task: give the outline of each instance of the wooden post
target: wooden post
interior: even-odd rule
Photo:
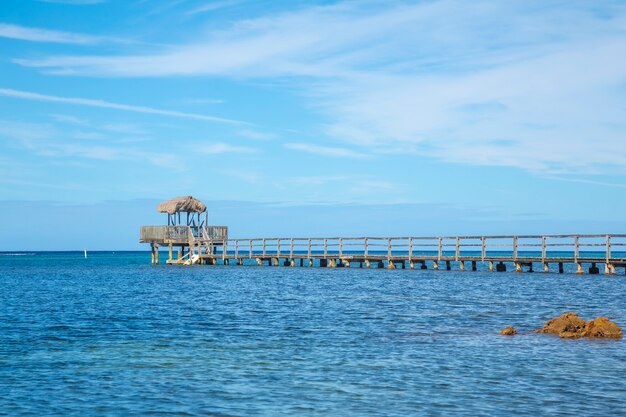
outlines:
[[[606,237],[606,262],[607,264],[610,263],[611,257],[611,237],[612,236],[608,235]]]
[[[579,253],[579,236],[576,236],[575,238],[574,257],[575,262],[578,263]],[[582,270],[582,267],[580,267],[579,270]],[[578,271],[577,272],[578,274]]]
[[[328,254],[327,247],[328,249],[328,241],[327,243],[328,239],[326,238],[324,238],[324,258],[326,258]]]
[[[520,262],[516,262],[514,263],[515,267],[515,271],[518,273],[524,272],[523,271],[522,266]]]
[[[461,271],[465,271],[465,264],[463,260],[459,261],[460,272]]]
[[[494,271],[494,265],[493,261],[490,260],[489,263],[489,271],[492,272]]]
[[[235,241],[235,258],[239,258],[239,253],[238,255],[239,247],[239,241],[237,238]]]
[[[168,260],[170,263],[173,259],[173,244],[171,243],[169,243],[169,256]]]
[[[459,261],[460,253],[460,238],[458,237],[456,237],[455,246],[455,261]]]
[[[343,252],[343,240],[341,237],[339,240],[339,256],[341,259]]]
[[[548,273],[549,271],[549,263],[547,262],[543,262],[544,270],[544,272]]]
[[[311,240],[309,237],[308,242],[308,249],[307,247],[308,258],[311,259]],[[311,264],[310,266],[312,266]]]
[[[294,240],[295,239],[291,238],[290,243],[290,256],[293,261],[294,253]]]
[[[262,254],[264,258],[266,255],[266,239],[262,239]]]
[[[513,239],[513,259],[516,260],[517,260],[518,254],[517,256],[518,250],[518,240],[517,236],[514,236]],[[518,270],[517,272],[519,272]]]
[[[438,261],[440,261],[442,257],[442,250],[443,248],[442,239],[440,236],[438,239]]]
[[[391,259],[391,238],[388,238],[387,241],[387,259],[389,263]]]
[[[546,240],[547,240],[546,236],[543,236],[542,239],[542,260],[545,264],[546,263],[547,251],[547,244]]]
[[[251,238],[249,241],[249,259],[253,258],[252,257],[253,251],[253,241]]]
[[[582,267],[582,263],[580,262],[576,262],[577,268],[576,274],[579,275],[585,274],[584,273],[584,269]]]
[[[388,269],[395,269],[395,265],[393,261],[390,258],[388,261]]]
[[[277,258],[279,258],[281,253],[281,239],[276,239],[277,243]]]
[[[439,270],[439,262],[438,260],[434,260],[433,263],[433,270]]]
[[[413,249],[413,240],[411,236],[409,239],[409,251],[408,256],[409,264],[411,265],[411,269],[413,269],[412,255]]]
[[[368,256],[368,238],[365,238],[364,241],[364,258],[367,258]],[[367,267],[369,268],[369,264]]]
[[[222,259],[225,260],[227,259],[228,241],[224,239],[222,249],[223,250]]]
[[[481,259],[484,263],[486,256],[486,241],[485,237],[481,237]]]
[[[151,264],[154,264],[155,262],[154,244],[151,244]]]

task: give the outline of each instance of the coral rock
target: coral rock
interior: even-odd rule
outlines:
[[[511,326],[507,326],[501,331],[501,335],[510,336],[517,334],[517,330],[513,327]]]
[[[568,312],[556,318],[549,320],[540,331],[542,333],[556,334],[562,337],[576,337],[575,335],[582,332],[586,324],[585,320],[584,320],[574,313]]]
[[[559,317],[552,319],[545,324],[542,329],[536,332],[543,333],[556,334],[563,338],[571,338],[575,339],[583,337],[592,338],[609,338],[618,339],[623,337],[622,330],[616,323],[612,322],[606,317],[602,317],[586,322],[574,313],[568,312]]]
[[[582,336],[592,338],[611,338],[618,339],[623,337],[622,329],[616,324],[605,317],[599,317],[594,320],[590,320],[586,325]]]

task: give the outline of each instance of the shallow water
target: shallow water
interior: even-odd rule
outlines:
[[[529,333],[550,318],[574,310],[587,319],[604,315],[626,326],[626,280],[624,276],[433,271],[218,266],[178,267],[149,265],[149,253],[99,253],[84,259],[82,253],[0,256],[0,414],[81,415],[167,414],[174,415],[469,415],[626,415],[626,345],[624,341],[567,340]],[[512,324],[524,334],[513,337],[499,336],[499,329]]]

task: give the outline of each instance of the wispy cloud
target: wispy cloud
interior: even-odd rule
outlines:
[[[184,100],[184,103],[191,104],[220,104],[224,103],[224,101],[220,99],[204,98],[198,98],[194,99],[188,99]]]
[[[100,56],[58,56],[16,60],[17,64],[63,73],[119,77],[152,76],[208,76],[283,79],[295,86],[328,121],[323,131],[332,140],[369,148],[368,153],[354,152],[344,147],[330,148],[301,143],[286,145],[291,149],[328,156],[362,157],[409,148],[423,156],[460,164],[511,166],[535,172],[556,174],[624,171],[626,118],[623,83],[626,78],[625,3],[607,2],[599,13],[596,5],[583,2],[544,1],[541,7],[523,1],[508,3],[479,0],[469,4],[458,0],[414,2],[344,2],[233,22],[232,27],[207,34],[190,43],[167,49],[150,50],[140,55]]]
[[[109,0],[37,0],[37,1],[45,3],[67,4],[70,5],[92,5],[105,3]]]
[[[195,149],[198,152],[206,154],[213,154],[236,153],[254,153],[258,151],[257,149],[250,147],[239,146],[222,143],[214,143],[210,144],[198,145]]]
[[[288,149],[324,156],[352,158],[359,159],[365,159],[371,157],[370,155],[344,148],[330,147],[320,146],[304,143],[287,143],[282,146]]]
[[[20,122],[5,120],[0,120],[0,137],[3,137],[7,139],[21,141],[32,141],[50,138],[56,133],[55,127],[49,124],[33,123]]]
[[[176,111],[157,109],[149,107],[130,105],[110,102],[101,100],[77,98],[61,97],[10,89],[0,89],[0,96],[36,101],[52,102],[92,107],[107,108],[117,110],[158,115],[220,123],[238,125],[248,124],[241,121],[193,113],[188,113]]]
[[[226,0],[224,1],[217,1],[207,2],[207,3],[190,10],[187,13],[187,15],[193,15],[202,14],[215,11],[226,8],[231,7],[240,3],[240,1],[230,0]]]
[[[623,189],[626,188],[626,184],[620,183],[616,183],[603,181],[574,178],[568,178],[553,176],[547,176],[544,178],[548,179],[558,181],[574,183],[606,187],[617,188]]]
[[[74,116],[70,115],[60,114],[54,114],[50,116],[55,120],[60,122],[67,123],[80,126],[87,126],[91,123],[88,120]]]
[[[60,131],[52,125],[48,124],[20,122],[0,120],[0,137],[9,140],[12,146],[25,149],[37,155],[50,158],[75,158],[105,161],[144,161],[156,166],[179,171],[184,169],[184,165],[180,161],[177,155],[158,153],[143,149],[124,146],[116,146],[97,143],[95,144],[81,142],[75,143],[67,141],[68,136],[78,140],[89,139],[103,139],[102,135],[92,132],[77,132],[69,133]]]
[[[37,28],[33,28],[9,24],[0,24],[0,37],[5,38],[36,42],[73,44],[96,44],[105,40],[105,38],[83,34],[74,33]]]
[[[237,132],[237,135],[250,139],[263,141],[270,140],[276,138],[276,135],[272,133],[266,132],[250,129],[242,129]]]

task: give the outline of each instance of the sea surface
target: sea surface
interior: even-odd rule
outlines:
[[[418,270],[337,269],[240,266],[151,266],[149,252],[90,253],[88,259],[78,253],[0,253],[0,415],[52,415],[75,416],[105,415],[258,416],[423,416],[451,415],[598,416],[626,415],[626,343],[622,340],[567,340],[531,333],[549,319],[571,310],[588,319],[604,315],[626,327],[626,277],[545,273],[503,273]],[[511,324],[522,333],[514,337],[499,336],[499,331]]]

